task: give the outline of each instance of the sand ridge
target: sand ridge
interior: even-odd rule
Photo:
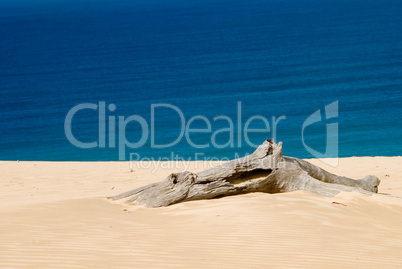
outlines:
[[[164,208],[148,208],[109,202],[105,197],[163,179],[176,169],[158,169],[155,174],[150,169],[136,169],[131,173],[127,162],[0,162],[0,268],[189,268],[323,268],[355,267],[368,268],[398,268],[402,266],[402,229],[402,199],[394,197],[402,195],[402,157],[356,157],[340,159],[340,164],[337,168],[327,167],[319,160],[309,160],[332,172],[354,178],[360,178],[368,174],[376,174],[382,181],[378,192],[390,195],[376,195],[369,197],[356,193],[342,193],[333,198],[322,197],[302,191],[280,194],[255,193],[212,200],[193,201]],[[203,170],[202,166],[192,162],[189,169],[195,172]]]

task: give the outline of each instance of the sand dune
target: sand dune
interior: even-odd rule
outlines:
[[[382,179],[379,192],[384,194],[367,197],[358,193],[342,193],[333,198],[320,197],[306,192],[297,192],[275,195],[256,193],[219,199],[188,202],[164,208],[149,208],[112,203],[104,197],[163,179],[178,168],[160,168],[152,174],[153,167],[131,171],[127,162],[113,162],[101,163],[0,162],[0,268],[225,268],[340,268],[402,268],[402,198],[394,198],[402,195],[402,157],[364,157],[341,159],[337,168],[327,167],[317,159],[310,161],[335,173],[357,178],[373,173]],[[204,169],[204,163],[191,163],[189,170],[196,172]]]

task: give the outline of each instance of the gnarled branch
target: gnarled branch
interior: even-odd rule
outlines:
[[[304,190],[324,196],[334,196],[342,191],[359,191],[367,194],[378,191],[379,179],[374,176],[367,176],[361,180],[356,180],[332,174],[319,167],[300,159],[282,156],[282,143],[275,143],[272,139],[268,139],[248,156],[230,161],[224,164],[204,171],[197,174],[189,172],[174,173],[168,176],[165,180],[132,190],[109,198],[115,200],[127,198],[126,202],[131,203],[135,202],[152,207],[166,206],[180,202],[204,199],[209,199],[226,196],[253,192],[280,193],[300,190]]]

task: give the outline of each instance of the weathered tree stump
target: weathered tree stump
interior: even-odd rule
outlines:
[[[268,139],[251,154],[242,158],[236,159],[196,174],[188,171],[169,175],[165,180],[126,192],[109,198],[115,200],[127,198],[126,202],[144,204],[150,207],[168,206],[177,203],[194,200],[209,199],[232,195],[249,193],[254,192],[279,193],[303,190],[324,196],[332,197],[343,191],[356,191],[368,194],[377,193],[380,180],[375,176],[370,175],[358,180],[332,174],[319,167],[300,159],[282,156],[282,143],[274,143],[273,139]]]

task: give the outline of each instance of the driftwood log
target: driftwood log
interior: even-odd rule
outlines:
[[[324,196],[332,197],[343,191],[356,191],[368,194],[378,192],[379,179],[375,176],[370,175],[358,180],[332,174],[306,161],[290,157],[282,156],[282,143],[275,143],[272,139],[268,139],[251,154],[242,158],[236,159],[196,174],[187,171],[169,175],[165,180],[132,190],[109,198],[115,200],[127,198],[126,203],[137,203],[152,207],[168,206],[177,203],[194,200],[218,198],[220,197],[254,192],[279,193],[303,190]]]

